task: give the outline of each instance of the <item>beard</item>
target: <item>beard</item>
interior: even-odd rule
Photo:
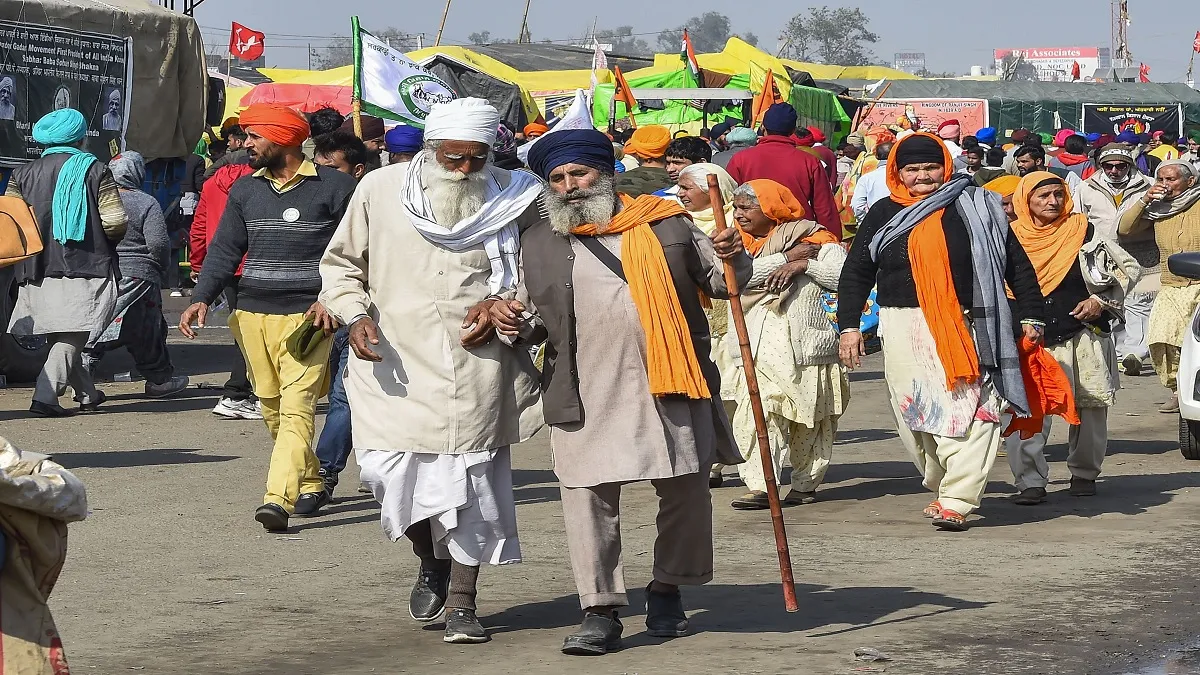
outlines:
[[[563,195],[548,187],[543,192],[543,201],[547,211],[552,228],[559,235],[566,236],[573,228],[588,224],[597,224],[599,233],[603,233],[615,210],[615,181],[613,176],[602,175],[588,188],[575,190]]]
[[[422,181],[437,223],[450,228],[467,217],[478,213],[487,201],[486,196],[488,175],[483,171],[466,174],[446,169],[432,159],[428,159],[422,168]]]

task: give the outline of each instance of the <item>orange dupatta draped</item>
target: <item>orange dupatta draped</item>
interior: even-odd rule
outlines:
[[[681,394],[693,399],[711,398],[710,392],[700,367],[690,333],[661,244],[650,226],[651,222],[687,213],[678,203],[650,195],[643,195],[635,199],[621,194],[623,208],[612,219],[602,234],[621,234],[621,262],[646,340],[647,368],[651,393],[655,396]],[[571,229],[576,236],[596,236],[600,230],[594,223]]]
[[[785,223],[803,220],[806,211],[789,189],[775,181],[767,179],[755,179],[747,182],[753,188],[762,213],[776,223],[763,237],[756,237],[739,228],[744,247],[751,256],[756,256],[764,246],[775,226]],[[838,242],[836,235],[823,228],[802,239],[803,242],[819,245]]]
[[[945,371],[947,389],[952,390],[961,382],[971,383],[977,380],[980,374],[977,351],[971,334],[967,326],[952,278],[948,251],[942,224],[942,211],[937,211],[918,224],[909,234],[908,251],[919,305],[934,340],[936,351]],[[942,149],[947,181],[953,169],[953,161],[946,147],[936,135],[920,132],[905,137],[893,145],[886,167],[886,183],[891,192],[891,200],[907,207],[920,201],[925,197],[912,194],[901,180],[897,157],[900,146],[918,136],[935,140]]]
[[[1019,183],[1013,197],[1013,206],[1018,218],[1011,225],[1012,229],[1034,266],[1042,293],[1047,295],[1059,286],[1073,267],[1078,264],[1078,254],[1086,236],[1088,221],[1086,214],[1073,213],[1073,199],[1062,180],[1050,172],[1038,171],[1026,175]],[[1050,224],[1042,226],[1035,222],[1029,208],[1029,201],[1037,185],[1047,180],[1057,180],[1064,190],[1065,198],[1060,216]]]

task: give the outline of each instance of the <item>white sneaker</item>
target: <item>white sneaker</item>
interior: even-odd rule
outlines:
[[[171,397],[186,390],[190,382],[189,378],[185,376],[176,376],[161,384],[154,384],[147,382],[145,386],[145,393],[147,397],[159,399]]]
[[[233,420],[262,420],[263,416],[261,410],[257,401],[253,402],[249,400],[236,401],[227,397],[222,397],[212,411],[216,415]]]

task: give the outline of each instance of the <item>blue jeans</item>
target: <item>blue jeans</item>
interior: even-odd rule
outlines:
[[[330,371],[333,377],[328,398],[329,405],[324,427],[317,444],[315,453],[320,462],[321,471],[328,486],[336,486],[340,472],[344,469],[349,455],[353,450],[351,416],[344,383],[344,372],[350,353],[348,331],[348,327],[341,327],[334,336],[332,349],[330,355]]]

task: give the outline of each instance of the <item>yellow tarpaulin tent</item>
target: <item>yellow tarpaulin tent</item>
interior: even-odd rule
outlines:
[[[317,85],[352,86],[354,73],[353,64],[328,70],[314,71],[299,69],[267,68],[257,68],[258,72],[272,81],[278,83],[287,83]]]

